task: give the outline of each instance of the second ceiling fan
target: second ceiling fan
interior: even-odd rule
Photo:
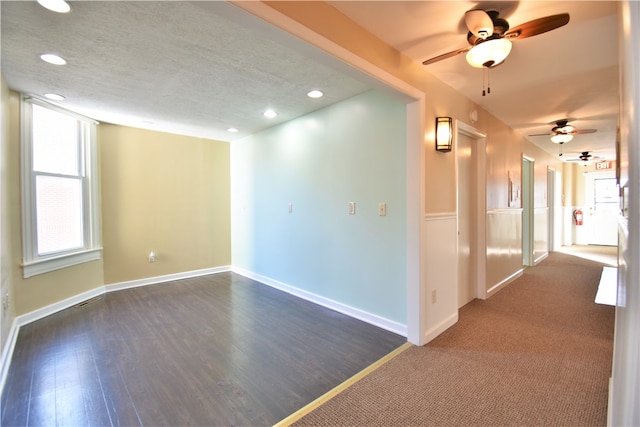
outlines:
[[[467,52],[466,59],[470,65],[477,68],[492,68],[502,63],[510,53],[512,40],[522,39],[544,33],[566,25],[570,18],[568,13],[559,14],[536,19],[517,26],[511,29],[508,22],[499,16],[499,11],[486,11],[479,9],[475,9],[465,12],[465,23],[468,29],[467,40],[470,46],[440,55],[424,61],[422,65],[428,65]]]
[[[594,129],[577,129],[572,125],[570,125],[568,119],[563,119],[555,122],[555,126],[550,130],[552,131],[547,133],[528,135],[531,136],[550,136],[551,141],[557,144],[563,144],[572,140],[574,135],[594,133],[598,130]]]

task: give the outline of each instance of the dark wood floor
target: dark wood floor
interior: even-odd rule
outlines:
[[[252,426],[273,425],[406,342],[405,338],[291,296],[232,273],[220,274],[109,293],[85,305],[65,310],[21,328],[1,400],[1,426],[44,425],[102,426],[119,425],[239,425]]]

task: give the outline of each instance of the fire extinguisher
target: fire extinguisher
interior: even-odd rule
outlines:
[[[576,226],[580,226],[583,225],[583,214],[582,210],[578,209],[574,211],[573,215]]]

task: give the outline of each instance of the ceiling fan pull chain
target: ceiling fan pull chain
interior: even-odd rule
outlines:
[[[487,93],[489,94],[491,93],[490,86],[490,68],[487,68]]]
[[[486,76],[486,70],[487,69],[483,68],[483,85],[482,96],[486,96],[485,86]]]

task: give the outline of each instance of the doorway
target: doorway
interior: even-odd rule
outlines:
[[[465,134],[459,134],[457,140],[458,182],[458,308],[462,307],[476,297],[474,277],[476,276],[474,259],[475,253],[474,230],[474,208],[476,204],[475,191],[475,181],[476,171],[474,159],[473,139]]]
[[[585,181],[585,225],[587,229],[588,245],[617,246],[618,242],[618,234],[617,230],[619,206],[619,192],[615,172],[591,172],[586,174]]]
[[[534,212],[533,208],[534,200],[533,190],[534,180],[534,160],[523,156],[522,169],[522,206],[523,210],[522,217],[522,253],[524,266],[534,266],[533,254],[534,250]]]
[[[486,222],[485,153],[486,135],[463,123],[457,121],[456,144],[457,193],[457,229],[458,239],[457,243],[458,263],[457,271],[458,275],[458,309],[476,298],[486,298],[486,283],[485,274],[486,254],[484,250],[486,244],[485,237]]]
[[[548,219],[548,246],[547,251],[552,252],[555,247],[555,171],[550,168],[547,171],[547,197]]]

